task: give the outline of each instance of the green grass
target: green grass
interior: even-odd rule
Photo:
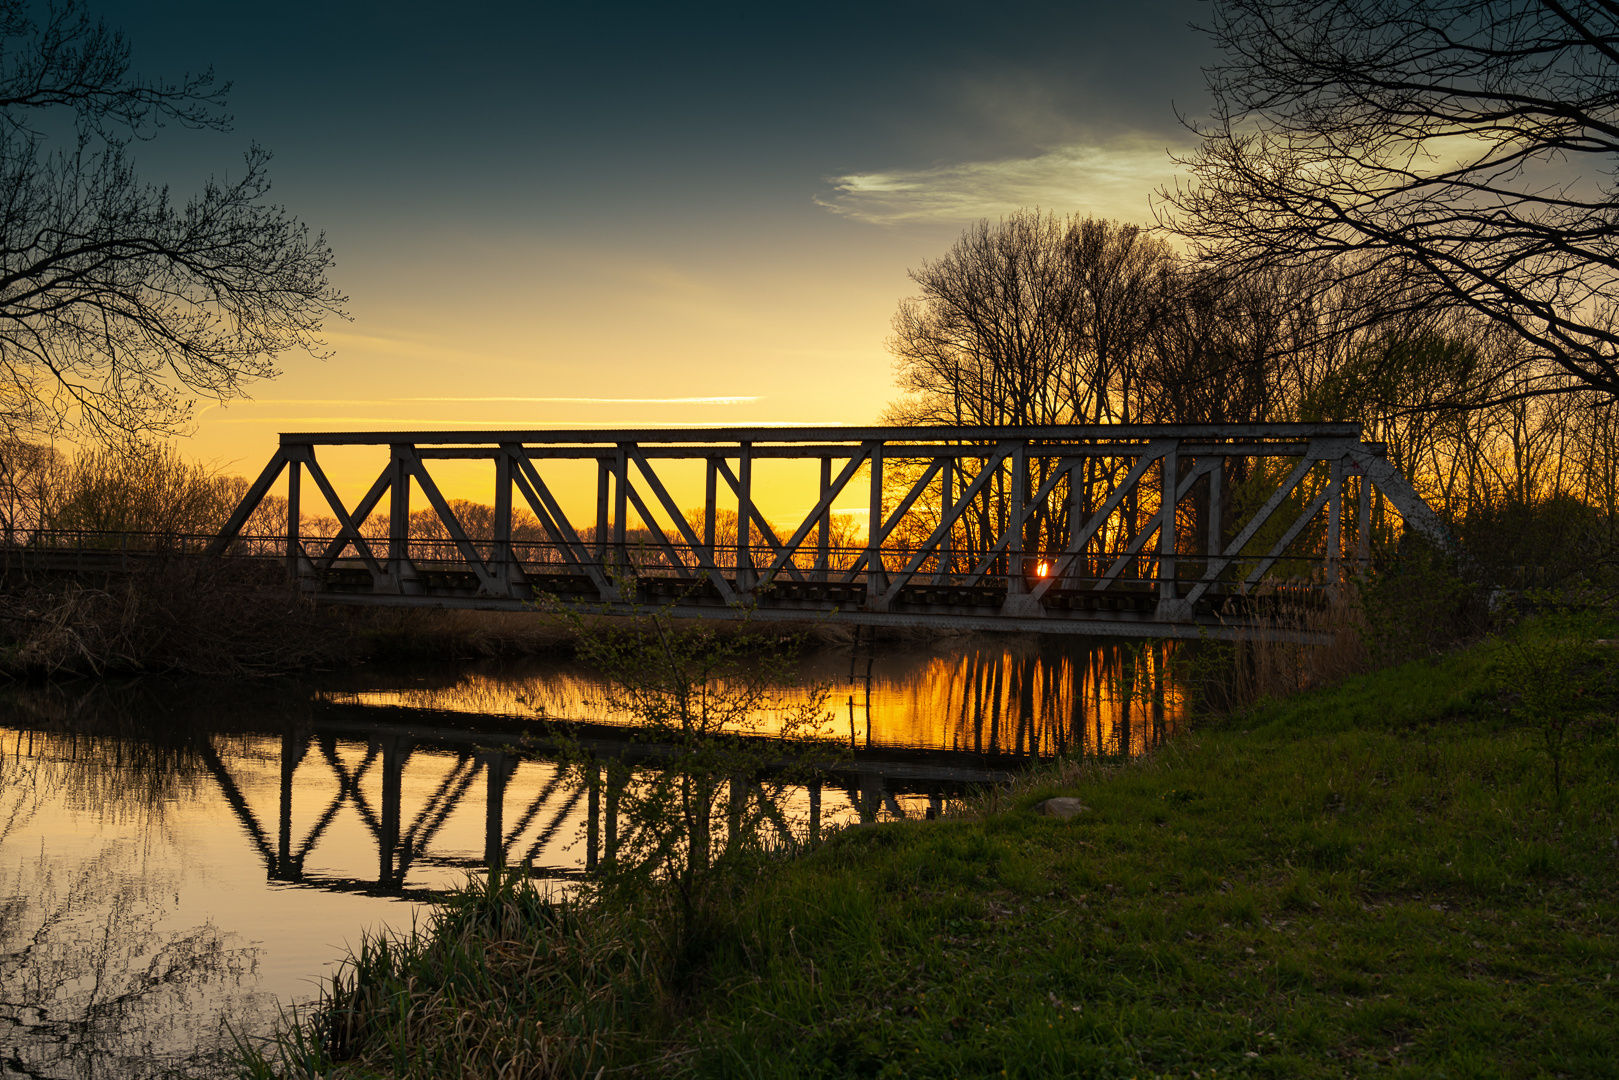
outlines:
[[[954,818],[847,829],[814,851],[738,877],[684,940],[674,942],[653,901],[638,921],[621,910],[562,914],[501,888],[471,890],[424,940],[386,956],[374,948],[344,988],[346,1048],[358,1075],[582,1075],[580,1070],[715,1077],[1014,1077],[1619,1076],[1619,744],[1611,725],[1582,727],[1565,750],[1562,794],[1554,792],[1543,739],[1502,683],[1513,662],[1507,646],[1490,644],[1438,661],[1409,664],[1196,729],[1140,763],[1061,762]],[[1068,822],[1034,815],[1033,804],[1057,794],[1078,796],[1089,810]],[[1581,678],[1613,679],[1613,653],[1578,656]],[[293,1072],[293,1053],[257,1075]]]
[[[1436,663],[1418,663],[1292,700],[1180,739],[1148,761],[1114,768],[1067,765],[977,820],[904,823],[848,831],[752,890],[721,955],[710,961],[696,1025],[686,1034],[695,1073],[728,1077],[1340,1076],[1619,1076],[1619,824],[1619,756],[1612,738],[1572,746],[1564,797],[1554,796],[1538,734],[1511,726],[1491,685],[1497,650],[1484,648]],[[1078,795],[1089,811],[1067,822],[1034,815],[1030,806],[1056,794]]]

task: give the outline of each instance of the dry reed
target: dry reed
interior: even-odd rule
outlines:
[[[206,676],[243,675],[350,662],[355,654],[351,632],[304,601],[286,580],[280,567],[231,562],[176,559],[151,564],[99,584],[39,577],[14,580],[0,598],[0,673],[21,677],[156,672]]]

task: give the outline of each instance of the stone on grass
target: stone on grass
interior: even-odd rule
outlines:
[[[1033,809],[1036,814],[1064,819],[1072,818],[1087,810],[1076,797],[1054,797],[1037,804]]]

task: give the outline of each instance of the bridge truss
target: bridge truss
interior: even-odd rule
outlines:
[[[1396,521],[1440,544],[1448,541],[1442,524],[1376,444],[1351,423],[1171,426],[726,428],[674,430],[479,431],[288,434],[208,551],[215,555],[244,548],[246,526],[284,472],[288,478],[285,528],[274,540],[306,594],[321,603],[516,609],[557,602],[620,615],[667,607],[676,615],[1163,637],[1290,635],[1267,614],[1267,595],[1321,596],[1369,560],[1374,532],[1392,535]],[[488,519],[474,522],[446,498],[432,471],[441,463],[472,459],[493,462]],[[376,479],[356,504],[345,504],[318,460],[321,450],[370,445],[387,453]],[[772,469],[819,467],[809,510],[785,523],[765,517],[759,497],[773,491]],[[595,522],[581,526],[565,514],[553,470],[565,462],[594,462]],[[682,506],[669,475],[679,470],[702,479],[702,505]],[[856,499],[870,527],[839,530],[833,504]],[[306,474],[319,498],[304,501]],[[430,511],[412,515],[414,496]]]

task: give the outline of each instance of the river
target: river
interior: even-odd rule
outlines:
[[[364,933],[409,931],[435,897],[496,856],[565,890],[600,851],[602,802],[541,754],[512,754],[541,715],[575,721],[598,744],[633,736],[634,718],[604,706],[601,679],[575,662],[533,659],[523,661],[377,667],[229,683],[139,679],[14,687],[0,692],[0,1077],[140,1077],[177,1065],[203,1073],[233,1039],[269,1033],[283,1010],[309,1000]],[[983,635],[921,648],[816,651],[801,660],[801,683],[825,693],[825,733],[852,751],[816,790],[795,789],[789,808],[794,829],[868,819],[923,818],[976,785],[1055,753],[1139,754],[1178,723],[1179,695],[1164,669],[1161,646]]]

